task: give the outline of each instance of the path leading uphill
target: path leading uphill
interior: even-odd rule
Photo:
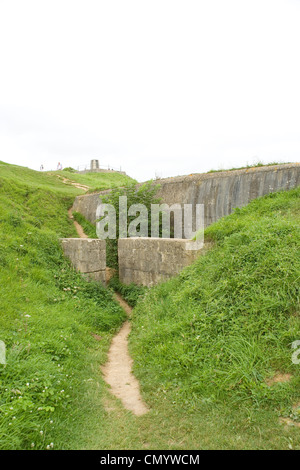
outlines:
[[[133,361],[130,356],[128,350],[128,338],[131,328],[130,321],[127,320],[123,325],[120,331],[113,339],[109,350],[107,363],[102,368],[105,381],[110,385],[112,393],[122,401],[124,407],[138,416],[145,414],[149,411],[147,407],[144,403],[141,397],[139,383],[132,372],[132,365]],[[115,298],[126,312],[128,316],[130,316],[131,308],[118,293]]]
[[[85,233],[82,227],[74,218],[72,214],[72,209],[69,209],[68,214],[70,219],[72,219],[76,230],[78,234],[79,238],[88,238],[88,237]]]
[[[60,175],[56,175],[64,184],[71,185],[79,189],[86,191],[90,189],[89,186],[83,185],[79,183],[78,183]]]
[[[110,386],[110,390],[113,395],[120,399],[124,407],[135,415],[140,416],[148,412],[149,410],[141,398],[139,382],[132,373],[132,367],[133,361],[129,354],[128,347],[128,338],[131,328],[130,321],[127,320],[118,333],[113,339],[108,354],[108,361],[101,369],[106,383]],[[132,309],[122,297],[116,293],[115,298],[126,313],[129,318],[132,310]],[[69,216],[73,221],[78,234],[80,238],[88,238],[80,224],[73,219],[72,208],[68,212]]]

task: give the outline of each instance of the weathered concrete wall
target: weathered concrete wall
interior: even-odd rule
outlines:
[[[164,203],[171,205],[176,204],[204,204],[204,222],[206,226],[231,213],[234,208],[246,206],[251,200],[269,193],[281,190],[289,190],[300,185],[300,165],[295,163],[230,171],[184,176],[159,180],[154,182],[161,185],[158,194]],[[181,271],[186,266],[192,263],[200,252],[185,250],[187,240],[180,239],[135,238],[119,239],[119,273],[121,282],[127,284],[134,283],[150,286],[162,280],[170,278]],[[73,209],[84,215],[90,222],[95,223],[97,207],[101,201],[100,197],[110,191],[104,191],[99,193],[80,196],[76,198]],[[97,241],[104,243],[103,250],[101,269],[88,267],[80,262],[82,255],[75,255],[73,263],[75,267],[83,272],[91,272],[105,280],[105,241]]]
[[[106,280],[106,244],[105,240],[76,238],[63,238],[61,241],[62,246],[65,256],[69,258],[72,264],[76,270],[81,272],[89,280],[94,280],[103,283],[105,286]]]
[[[96,223],[96,211],[98,206],[100,202],[100,196],[108,193],[111,191],[108,190],[104,191],[80,196],[76,197],[73,206],[72,211],[81,213],[87,220],[94,224]]]
[[[206,226],[231,213],[234,208],[246,206],[251,200],[263,195],[280,190],[289,190],[300,185],[300,166],[297,162],[292,164],[286,164],[212,173],[199,174],[163,179],[153,182],[160,185],[158,195],[164,203],[171,205],[175,203],[186,204],[204,204],[205,222]],[[106,194],[110,191],[102,192],[88,195],[78,196],[75,201],[73,209],[86,217],[90,222],[95,223],[97,206],[100,202],[100,194]]]
[[[139,285],[150,286],[155,284],[163,280],[167,280],[180,272],[185,267],[191,264],[199,255],[202,250],[186,250],[187,243],[193,243],[182,239],[139,238],[118,239],[119,271],[119,278],[122,283],[127,284],[134,283]]]
[[[189,175],[189,176],[165,179],[160,181],[161,188],[159,193],[165,203],[170,204],[178,202],[182,204],[204,204],[204,222],[205,226],[209,225],[232,212],[234,208],[246,206],[252,199],[280,190],[288,190],[299,186],[300,182],[300,164],[289,164],[283,165],[260,167],[241,170],[229,171],[205,174]]]

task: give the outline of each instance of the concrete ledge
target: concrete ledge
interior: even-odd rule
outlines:
[[[248,168],[239,170],[225,171],[174,177],[153,181],[160,186],[157,196],[161,198],[162,202],[171,205],[177,203],[182,204],[204,204],[204,219],[205,227],[209,225],[232,212],[234,208],[246,206],[252,199],[280,190],[289,190],[300,185],[300,164],[296,163]],[[95,224],[97,207],[101,201],[101,196],[108,194],[110,189],[96,193],[82,195],[75,198],[73,210],[81,213],[86,219]]]
[[[119,273],[120,281],[125,284],[133,283],[146,286],[151,286],[159,282],[170,278],[177,274],[185,267],[189,265],[199,256],[201,249],[192,250],[188,249],[193,242],[183,239],[141,238],[124,238],[118,240]]]
[[[105,240],[96,239],[70,238],[61,238],[61,243],[65,256],[69,258],[75,269],[80,272],[89,280],[94,280],[103,283],[105,286],[106,280],[106,244]]]

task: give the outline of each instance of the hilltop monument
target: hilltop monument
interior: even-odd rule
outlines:
[[[100,166],[99,168],[99,160],[95,159],[92,159],[90,165],[90,167],[91,171],[98,170],[99,170]]]

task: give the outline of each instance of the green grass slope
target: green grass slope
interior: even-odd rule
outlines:
[[[93,192],[105,190],[118,187],[123,185],[130,181],[135,181],[130,177],[117,172],[97,173],[88,173],[82,174],[66,170],[62,170],[64,171],[48,172],[47,175],[51,177],[61,178],[65,178],[79,184],[89,186],[88,193]]]
[[[77,236],[66,210],[72,205],[75,195],[82,192],[72,186],[63,184],[58,178],[16,166],[0,163],[0,340],[6,344],[6,364],[0,364],[0,449],[53,449],[76,448],[77,442],[74,436],[93,412],[90,396],[89,380],[98,378],[93,367],[103,362],[111,336],[124,320],[124,313],[112,297],[112,293],[96,283],[87,283],[70,266],[63,256],[58,237]]]
[[[287,192],[279,192],[255,200],[243,209],[236,209],[233,214],[210,226],[205,233],[206,240],[214,245],[178,276],[149,290],[133,311],[133,329],[129,345],[135,361],[135,373],[141,381],[146,398],[152,407],[163,400],[166,407],[173,407],[175,416],[183,408],[196,411],[206,406],[215,407],[226,404],[221,413],[228,413],[239,422],[239,409],[268,410],[272,417],[289,417],[294,424],[300,421],[300,365],[292,362],[292,343],[300,338],[299,293],[300,259],[299,254],[300,188]],[[290,381],[271,384],[267,381],[279,373],[290,374]]]
[[[81,174],[68,171],[38,172],[25,167],[10,164],[0,161],[0,176],[7,181],[12,181],[17,184],[25,182],[27,187],[36,188],[42,187],[41,188],[74,196],[85,193],[86,191],[75,187],[71,183],[77,183],[88,187],[87,191],[89,192],[100,191],[121,186],[127,182],[134,180],[128,176],[117,173],[91,173]]]
[[[135,372],[141,383],[141,392],[151,411],[143,417],[132,416],[107,390],[99,367],[105,360],[111,338],[124,319],[124,313],[114,301],[111,292],[97,284],[85,282],[63,257],[58,237],[78,236],[67,214],[76,195],[84,193],[70,183],[66,184],[55,174],[38,172],[0,162],[0,340],[6,344],[6,364],[0,364],[0,449],[289,449],[300,449],[299,408],[299,364],[293,364],[291,344],[300,339],[299,304],[299,190],[274,194],[257,200],[207,229],[205,239],[213,242],[213,247],[177,277],[152,289],[140,289],[111,282],[134,305],[130,343]],[[277,373],[288,374],[290,381],[271,384],[267,381]],[[281,425],[278,417],[289,418],[288,425]],[[76,182],[84,185],[88,182],[80,176]],[[87,233],[93,233],[93,227],[86,226]],[[97,181],[88,188],[97,188]],[[74,181],[70,172],[67,179]]]

